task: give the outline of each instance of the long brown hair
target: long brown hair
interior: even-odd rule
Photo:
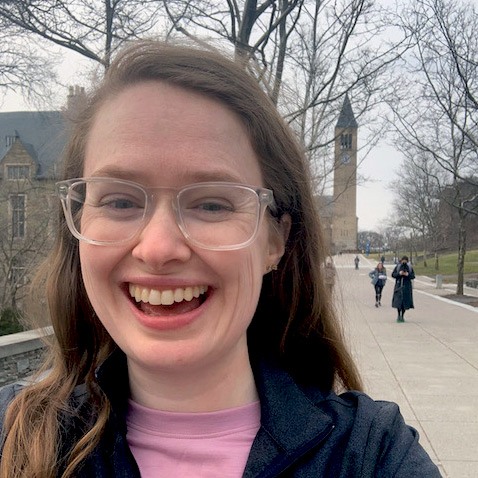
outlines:
[[[219,100],[242,119],[259,159],[265,186],[273,190],[280,215],[287,214],[291,217],[291,231],[279,269],[265,276],[259,304],[249,331],[251,355],[259,350],[276,358],[301,382],[315,384],[325,389],[361,389],[360,378],[345,344],[340,325],[323,280],[323,265],[327,256],[307,164],[301,146],[258,83],[237,64],[223,55],[189,46],[173,45],[151,40],[133,43],[116,57],[102,81],[75,122],[64,157],[63,178],[82,177],[85,146],[95,114],[105,101],[130,85],[151,80],[167,82]],[[94,371],[114,347],[114,343],[95,315],[87,296],[80,272],[78,243],[68,231],[63,215],[59,212],[59,228],[55,246],[47,262],[47,295],[51,319],[55,334],[46,378],[26,388],[10,405],[5,422],[6,437],[0,470],[2,477],[55,477],[62,468],[64,478],[73,476],[75,469],[98,442],[110,411],[110,404],[95,382]],[[68,398],[77,384],[85,383],[90,391],[95,422],[59,466],[56,445],[59,433],[58,413],[67,410]]]

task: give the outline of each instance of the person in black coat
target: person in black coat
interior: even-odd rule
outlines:
[[[392,302],[392,307],[398,310],[397,322],[404,322],[404,315],[406,310],[414,308],[413,297],[413,286],[411,281],[415,278],[415,274],[407,256],[403,256],[400,261],[395,267],[392,273],[392,277],[395,279],[395,283]]]

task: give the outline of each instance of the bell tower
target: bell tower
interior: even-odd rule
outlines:
[[[357,251],[358,219],[356,214],[357,194],[357,137],[358,127],[348,95],[346,95],[335,129],[334,177],[332,228],[332,251],[336,253],[343,251]]]

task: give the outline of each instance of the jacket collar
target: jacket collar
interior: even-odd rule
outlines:
[[[321,391],[314,387],[306,390],[299,387],[289,374],[273,362],[262,360],[254,368],[255,377],[261,404],[261,427],[252,446],[245,472],[244,477],[251,476],[265,478],[269,476],[276,476],[312,448],[320,443],[327,437],[334,427],[332,418],[317,405],[328,398]]]
[[[293,380],[291,376],[274,362],[262,358],[253,363],[253,368],[261,406],[261,427],[253,443],[244,475],[265,478],[269,476],[275,476],[301,456],[326,438],[334,427],[332,419],[319,404],[330,398],[314,387],[302,388]],[[115,413],[119,417],[124,417],[129,393],[126,358],[119,349],[112,353],[96,371],[96,375],[98,383],[110,400]],[[120,419],[120,429],[124,424],[124,419]]]

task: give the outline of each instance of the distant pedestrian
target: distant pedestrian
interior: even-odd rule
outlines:
[[[382,264],[383,265],[385,261],[385,257],[386,256],[382,255],[380,260]]]
[[[327,286],[329,292],[332,294],[335,283],[336,271],[335,266],[331,257],[328,257],[325,266],[325,282]]]
[[[360,260],[357,254],[354,259],[355,267],[356,270],[359,269],[359,264]]]
[[[383,287],[384,287],[387,279],[386,270],[383,264],[383,262],[379,262],[374,270],[369,273],[370,278],[375,291],[375,307],[381,306],[381,300]]]
[[[400,261],[395,267],[392,273],[392,277],[395,278],[395,283],[392,302],[392,307],[398,310],[397,322],[404,322],[404,315],[406,310],[414,308],[413,297],[413,286],[411,281],[415,278],[415,274],[407,256],[403,256]]]

